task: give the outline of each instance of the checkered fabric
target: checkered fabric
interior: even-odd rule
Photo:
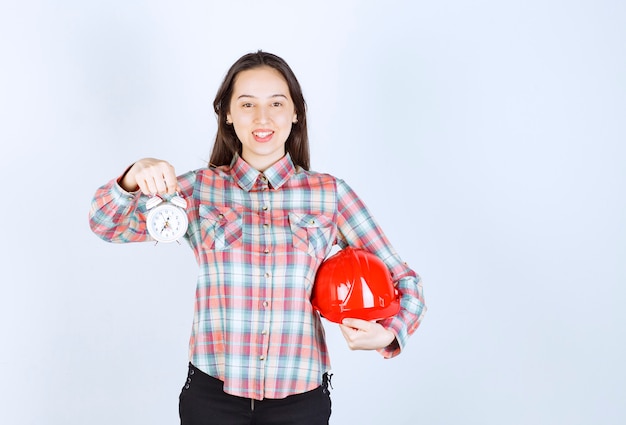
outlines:
[[[189,227],[185,237],[195,254],[199,266],[193,323],[190,341],[190,362],[202,371],[223,381],[226,393],[253,399],[280,398],[310,390],[320,385],[323,373],[331,369],[321,318],[312,308],[310,300],[316,270],[335,244],[367,249],[383,260],[390,270],[401,295],[401,310],[396,316],[379,322],[396,334],[397,343],[379,351],[385,358],[397,355],[418,326],[426,310],[419,276],[400,259],[364,204],[345,182],[330,175],[302,170],[287,155],[262,173],[253,168],[237,155],[229,166],[200,169],[178,176],[179,192],[188,202]],[[152,240],[145,230],[145,195],[123,191],[116,178],[98,189],[93,199],[90,214],[90,227],[102,239],[112,242],[136,242]]]

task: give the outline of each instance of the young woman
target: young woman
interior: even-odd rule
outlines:
[[[180,397],[180,416],[182,425],[237,424],[327,424],[331,410],[327,374],[330,364],[321,320],[310,301],[316,271],[334,244],[365,249],[379,257],[388,267],[401,296],[401,310],[396,316],[376,322],[348,318],[339,326],[351,350],[377,350],[387,358],[399,354],[409,335],[416,330],[425,312],[421,283],[416,273],[403,263],[360,199],[345,182],[330,175],[309,171],[309,152],[305,103],[300,85],[287,63],[276,55],[260,51],[242,56],[229,70],[215,98],[214,107],[219,124],[209,166],[177,176],[173,166],[165,161],[146,157],[132,164],[123,175],[97,189],[90,213],[91,228],[99,237],[111,242],[134,242],[152,240],[146,229],[147,200],[156,193],[166,197],[176,193],[187,201],[186,212],[189,224],[184,237],[194,251],[199,267],[193,325],[190,341],[189,373]]]

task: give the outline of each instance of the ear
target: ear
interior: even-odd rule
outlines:
[[[298,122],[297,115],[298,114],[294,114],[293,118],[292,123],[295,124]]]
[[[228,113],[226,116],[226,123],[227,125],[231,125],[232,123],[231,115]]]

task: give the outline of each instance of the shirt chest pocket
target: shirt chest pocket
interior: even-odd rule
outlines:
[[[221,206],[199,205],[199,214],[201,222],[201,228],[203,243],[208,249],[221,250],[231,249],[241,247],[242,243],[242,234],[243,223],[241,211],[232,208]]]
[[[334,224],[331,218],[323,215],[318,215],[297,213],[291,212],[289,215],[289,224],[291,229],[293,246],[297,249],[308,253],[309,255],[321,258],[325,257],[332,245],[332,239]]]

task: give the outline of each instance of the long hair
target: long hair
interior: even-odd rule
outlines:
[[[285,144],[285,151],[290,154],[294,164],[308,171],[310,166],[310,158],[306,114],[306,103],[299,83],[295,75],[287,63],[282,58],[270,53],[259,51],[255,53],[250,53],[243,56],[234,63],[228,71],[217,93],[213,104],[218,122],[218,128],[210,159],[210,164],[216,166],[229,165],[236,153],[241,154],[242,145],[237,137],[233,126],[226,123],[226,118],[229,111],[235,80],[239,72],[264,66],[268,66],[278,71],[286,80],[298,119],[293,125],[289,136]]]

